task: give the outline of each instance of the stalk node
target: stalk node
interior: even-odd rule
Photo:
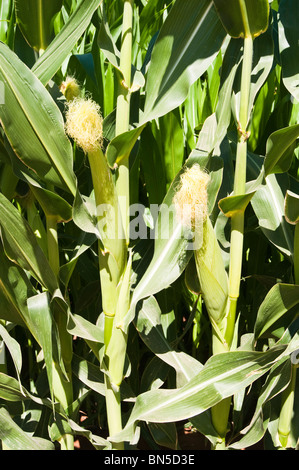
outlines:
[[[250,132],[245,130],[246,129],[242,129],[242,127],[240,123],[238,123],[238,125],[237,129],[239,137],[240,137],[240,141],[244,143],[245,142],[249,139],[250,135]]]

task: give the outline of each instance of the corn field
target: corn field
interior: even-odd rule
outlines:
[[[5,450],[31,450],[186,451],[194,441],[193,450],[297,450],[299,442],[299,382],[296,378],[299,350],[299,1],[291,0],[0,0],[0,449]]]

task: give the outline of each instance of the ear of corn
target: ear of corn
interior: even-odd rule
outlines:
[[[209,218],[207,218],[203,226],[203,244],[201,248],[195,251],[195,256],[196,266],[202,294],[210,317],[218,324],[222,321],[226,313],[226,309],[228,294],[228,279],[223,260],[219,244],[217,239],[211,222]]]
[[[195,164],[182,173],[178,190],[174,198],[174,202],[179,219],[183,225],[192,227],[195,233],[196,244],[194,253],[195,257],[197,271],[200,284],[200,290],[203,296],[210,318],[218,325],[224,317],[226,312],[226,306],[228,294],[228,287],[227,274],[224,265],[218,241],[208,214],[208,195],[207,188],[209,181],[209,176],[207,172],[202,170],[199,165]]]

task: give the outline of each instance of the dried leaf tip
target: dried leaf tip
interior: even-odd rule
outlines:
[[[71,101],[74,99],[79,97],[81,93],[81,89],[79,84],[77,80],[73,77],[69,76],[67,76],[65,80],[61,83],[60,88],[60,90],[65,97],[67,101]]]
[[[198,164],[194,164],[192,167],[188,168],[181,174],[179,186],[173,200],[176,210],[177,215],[183,226],[194,228],[201,227],[208,214],[208,199],[207,188],[210,178],[208,173],[202,170]]]
[[[80,98],[76,98],[68,103],[66,114],[66,132],[83,150],[86,153],[94,151],[101,147],[103,138],[103,119],[100,112],[100,107],[97,103],[90,99]]]

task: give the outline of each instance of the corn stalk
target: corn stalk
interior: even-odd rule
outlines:
[[[107,371],[105,376],[106,398],[107,415],[110,435],[116,434],[122,430],[122,419],[120,387],[123,378],[125,357],[126,355],[127,335],[122,328],[123,318],[129,309],[130,295],[130,263],[125,259],[127,255],[127,246],[129,242],[129,207],[130,201],[129,178],[129,154],[126,154],[119,164],[116,173],[115,194],[119,201],[115,201],[114,207],[118,205],[124,238],[120,243],[123,256],[123,265],[117,276],[112,275],[111,280],[115,281],[115,285],[111,287],[110,292],[103,291],[105,297],[116,299],[113,313],[105,314],[105,356]],[[120,71],[123,77],[119,85],[116,114],[116,136],[129,130],[130,112],[130,97],[132,50],[133,0],[124,0],[120,64]],[[115,448],[119,450],[123,448],[123,443],[116,443]],[[113,244],[118,245],[120,240],[115,239]],[[97,172],[92,170],[93,175]]]
[[[267,0],[258,0],[254,2],[245,0],[232,0],[228,3],[221,0],[214,0],[215,6],[225,29],[232,38],[243,38],[244,43],[240,95],[240,104],[238,115],[238,138],[234,182],[234,196],[241,196],[245,194],[247,159],[247,143],[248,137],[247,129],[250,111],[249,107],[254,38],[266,30],[268,26],[269,5]],[[237,305],[239,294],[242,269],[243,246],[244,240],[244,210],[235,211],[231,217],[231,230],[228,296],[228,301],[226,317],[220,328],[223,332],[224,343],[218,342],[213,353],[224,352],[230,348],[234,334]],[[225,449],[225,439],[230,406],[230,399],[226,399],[212,408],[212,417],[214,426],[219,435],[219,440],[214,449]]]

